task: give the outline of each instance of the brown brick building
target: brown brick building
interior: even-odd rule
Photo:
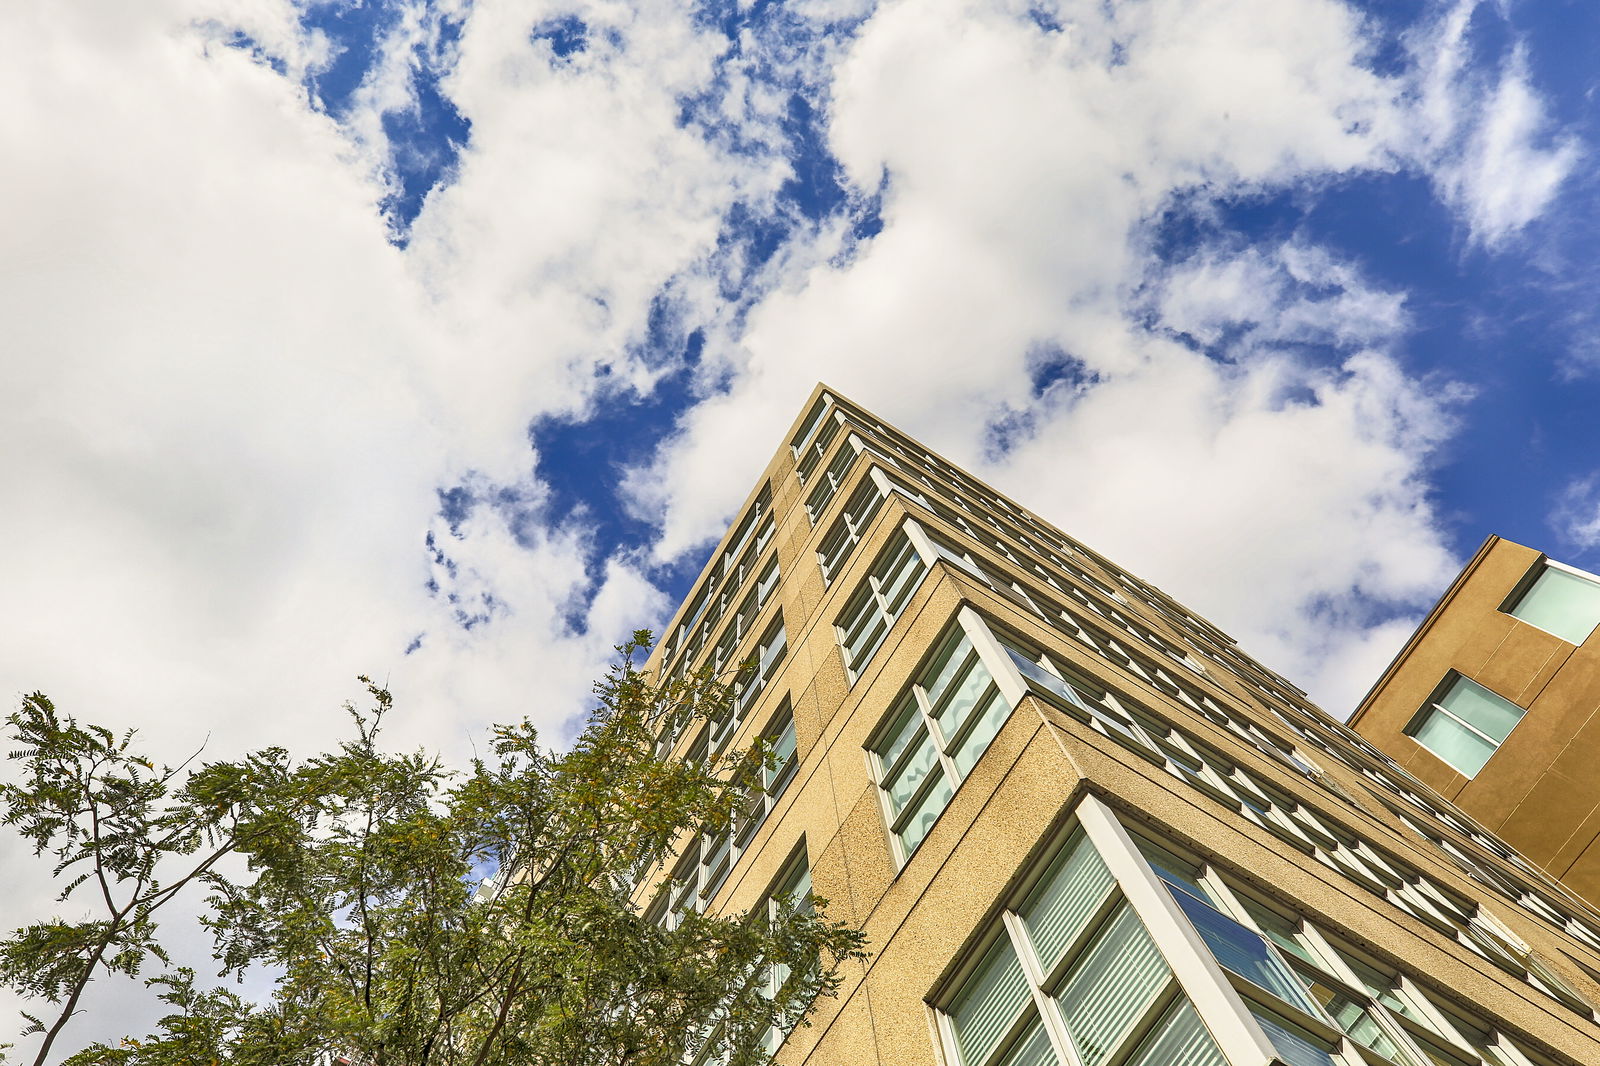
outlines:
[[[771,1036],[780,1062],[861,1066],[1543,1066],[1599,1063],[1600,917],[1248,655],[1204,619],[843,398],[818,386],[666,632],[651,664],[667,676],[708,663],[723,671],[749,661],[730,720],[664,742],[684,758],[706,758],[765,734],[784,756],[760,786],[756,814],[724,835],[682,840],[676,860],[638,898],[664,924],[689,908],[754,911],[808,888],[869,935],[873,957],[846,970],[840,996],[819,1004],[810,1026]]]
[[[1454,582],[1358,708],[1350,724],[1422,780],[1592,904],[1600,900],[1600,724],[1600,638],[1593,633],[1600,620],[1600,578],[1559,564],[1530,548],[1491,536]]]

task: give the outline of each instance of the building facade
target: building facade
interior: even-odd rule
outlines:
[[[773,1037],[780,1063],[903,1066],[1571,1066],[1600,1063],[1600,916],[1270,671],[1199,616],[832,391],[818,386],[651,658],[663,677],[705,665],[739,674],[729,719],[663,742],[682,757],[704,759],[766,735],[780,754],[751,817],[720,837],[681,840],[676,860],[639,897],[663,923],[690,908],[747,913],[809,891],[869,936],[870,959],[846,965],[839,996],[820,1002],[808,1025]]]
[[[1350,725],[1412,773],[1592,904],[1600,902],[1600,686],[1600,577],[1554,562],[1536,550],[1490,536],[1358,707]]]

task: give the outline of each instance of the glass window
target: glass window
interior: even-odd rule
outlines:
[[[894,709],[870,746],[876,778],[885,796],[891,831],[899,842],[902,861],[913,853],[1005,721],[1011,707],[959,621]]]
[[[1128,1066],[1225,1066],[1224,1059],[1190,1003],[1183,1001],[1170,1010],[1136,1052]]]
[[[1043,873],[987,931],[991,937],[978,962],[950,995],[940,995],[946,1060],[954,1066],[1183,1066],[1224,1066],[1224,1057],[1175,980],[1167,962],[1085,832],[1072,830],[1056,850],[1042,858]]]
[[[1458,676],[1448,687],[1441,698],[1423,711],[1408,728],[1407,732],[1421,744],[1465,776],[1471,778],[1479,772],[1523,715],[1523,709],[1467,678]]]
[[[817,552],[820,566],[826,581],[831,582],[855,546],[862,539],[865,530],[885,498],[874,478],[864,478],[850,498],[839,518],[820,543]]]
[[[1053,970],[1065,951],[1093,917],[1114,883],[1113,877],[1095,850],[1079,832],[1068,843],[1020,908],[1024,925],[1045,972]]]
[[[856,438],[852,435],[839,450],[818,479],[816,486],[807,497],[805,506],[813,525],[817,522],[847,477],[857,455]]]
[[[1301,1028],[1276,1017],[1259,1008],[1252,1007],[1251,1011],[1283,1061],[1288,1066],[1338,1066],[1327,1043]]]
[[[873,656],[927,572],[927,567],[903,530],[894,536],[875,562],[865,581],[848,603],[835,622],[847,669],[855,679]]]
[[[952,1006],[949,1014],[962,1064],[974,1066],[987,1062],[1023,1011],[1032,1002],[1029,986],[1021,964],[1009,940],[1002,936],[991,949],[979,969]]]
[[[1171,890],[1174,897],[1221,966],[1311,1015],[1316,1013],[1299,980],[1281,957],[1262,936],[1185,891]]]
[[[1518,618],[1574,644],[1582,644],[1600,620],[1600,583],[1566,569],[1547,565],[1538,577],[1519,598],[1509,613]]]
[[[758,913],[763,913],[769,921],[776,921],[790,914],[809,914],[814,906],[808,857],[803,847],[781,874],[778,882],[758,908]],[[776,997],[793,975],[791,968],[778,962],[767,969],[764,993],[769,999]],[[776,1051],[798,1017],[789,1017],[784,1024],[770,1028],[764,1036],[763,1043],[769,1054]]]
[[[1162,955],[1132,908],[1123,902],[1073,968],[1057,1000],[1074,1047],[1085,1066],[1100,1066],[1108,1057],[1167,982],[1170,972]]]
[[[787,647],[785,631],[781,612],[754,650],[752,660],[741,673],[735,684],[736,692],[733,711],[718,739],[724,741],[733,735],[758,696],[765,689],[785,655]]]

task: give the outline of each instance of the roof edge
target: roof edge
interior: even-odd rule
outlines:
[[[1350,728],[1355,728],[1372,705],[1375,696],[1393,676],[1401,663],[1420,642],[1437,618],[1454,598],[1470,576],[1492,550],[1503,538],[1491,532],[1418,625],[1411,635],[1369,688],[1346,723]]]

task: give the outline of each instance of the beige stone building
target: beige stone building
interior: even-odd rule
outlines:
[[[1592,904],[1600,901],[1600,642],[1600,578],[1553,561],[1533,549],[1491,536],[1446,592],[1358,708],[1350,724],[1409,771]]]
[[[709,662],[724,670],[749,660],[732,719],[671,742],[684,758],[702,758],[768,735],[783,755],[754,817],[722,838],[685,840],[651,913],[668,924],[685,908],[747,912],[806,888],[869,935],[872,958],[847,968],[839,997],[821,1002],[808,1025],[773,1037],[781,1063],[839,1066],[1385,1066],[1591,1066],[1599,1062],[1600,917],[1236,646],[1210,623],[832,391],[818,386],[742,508],[651,660],[667,676]]]

